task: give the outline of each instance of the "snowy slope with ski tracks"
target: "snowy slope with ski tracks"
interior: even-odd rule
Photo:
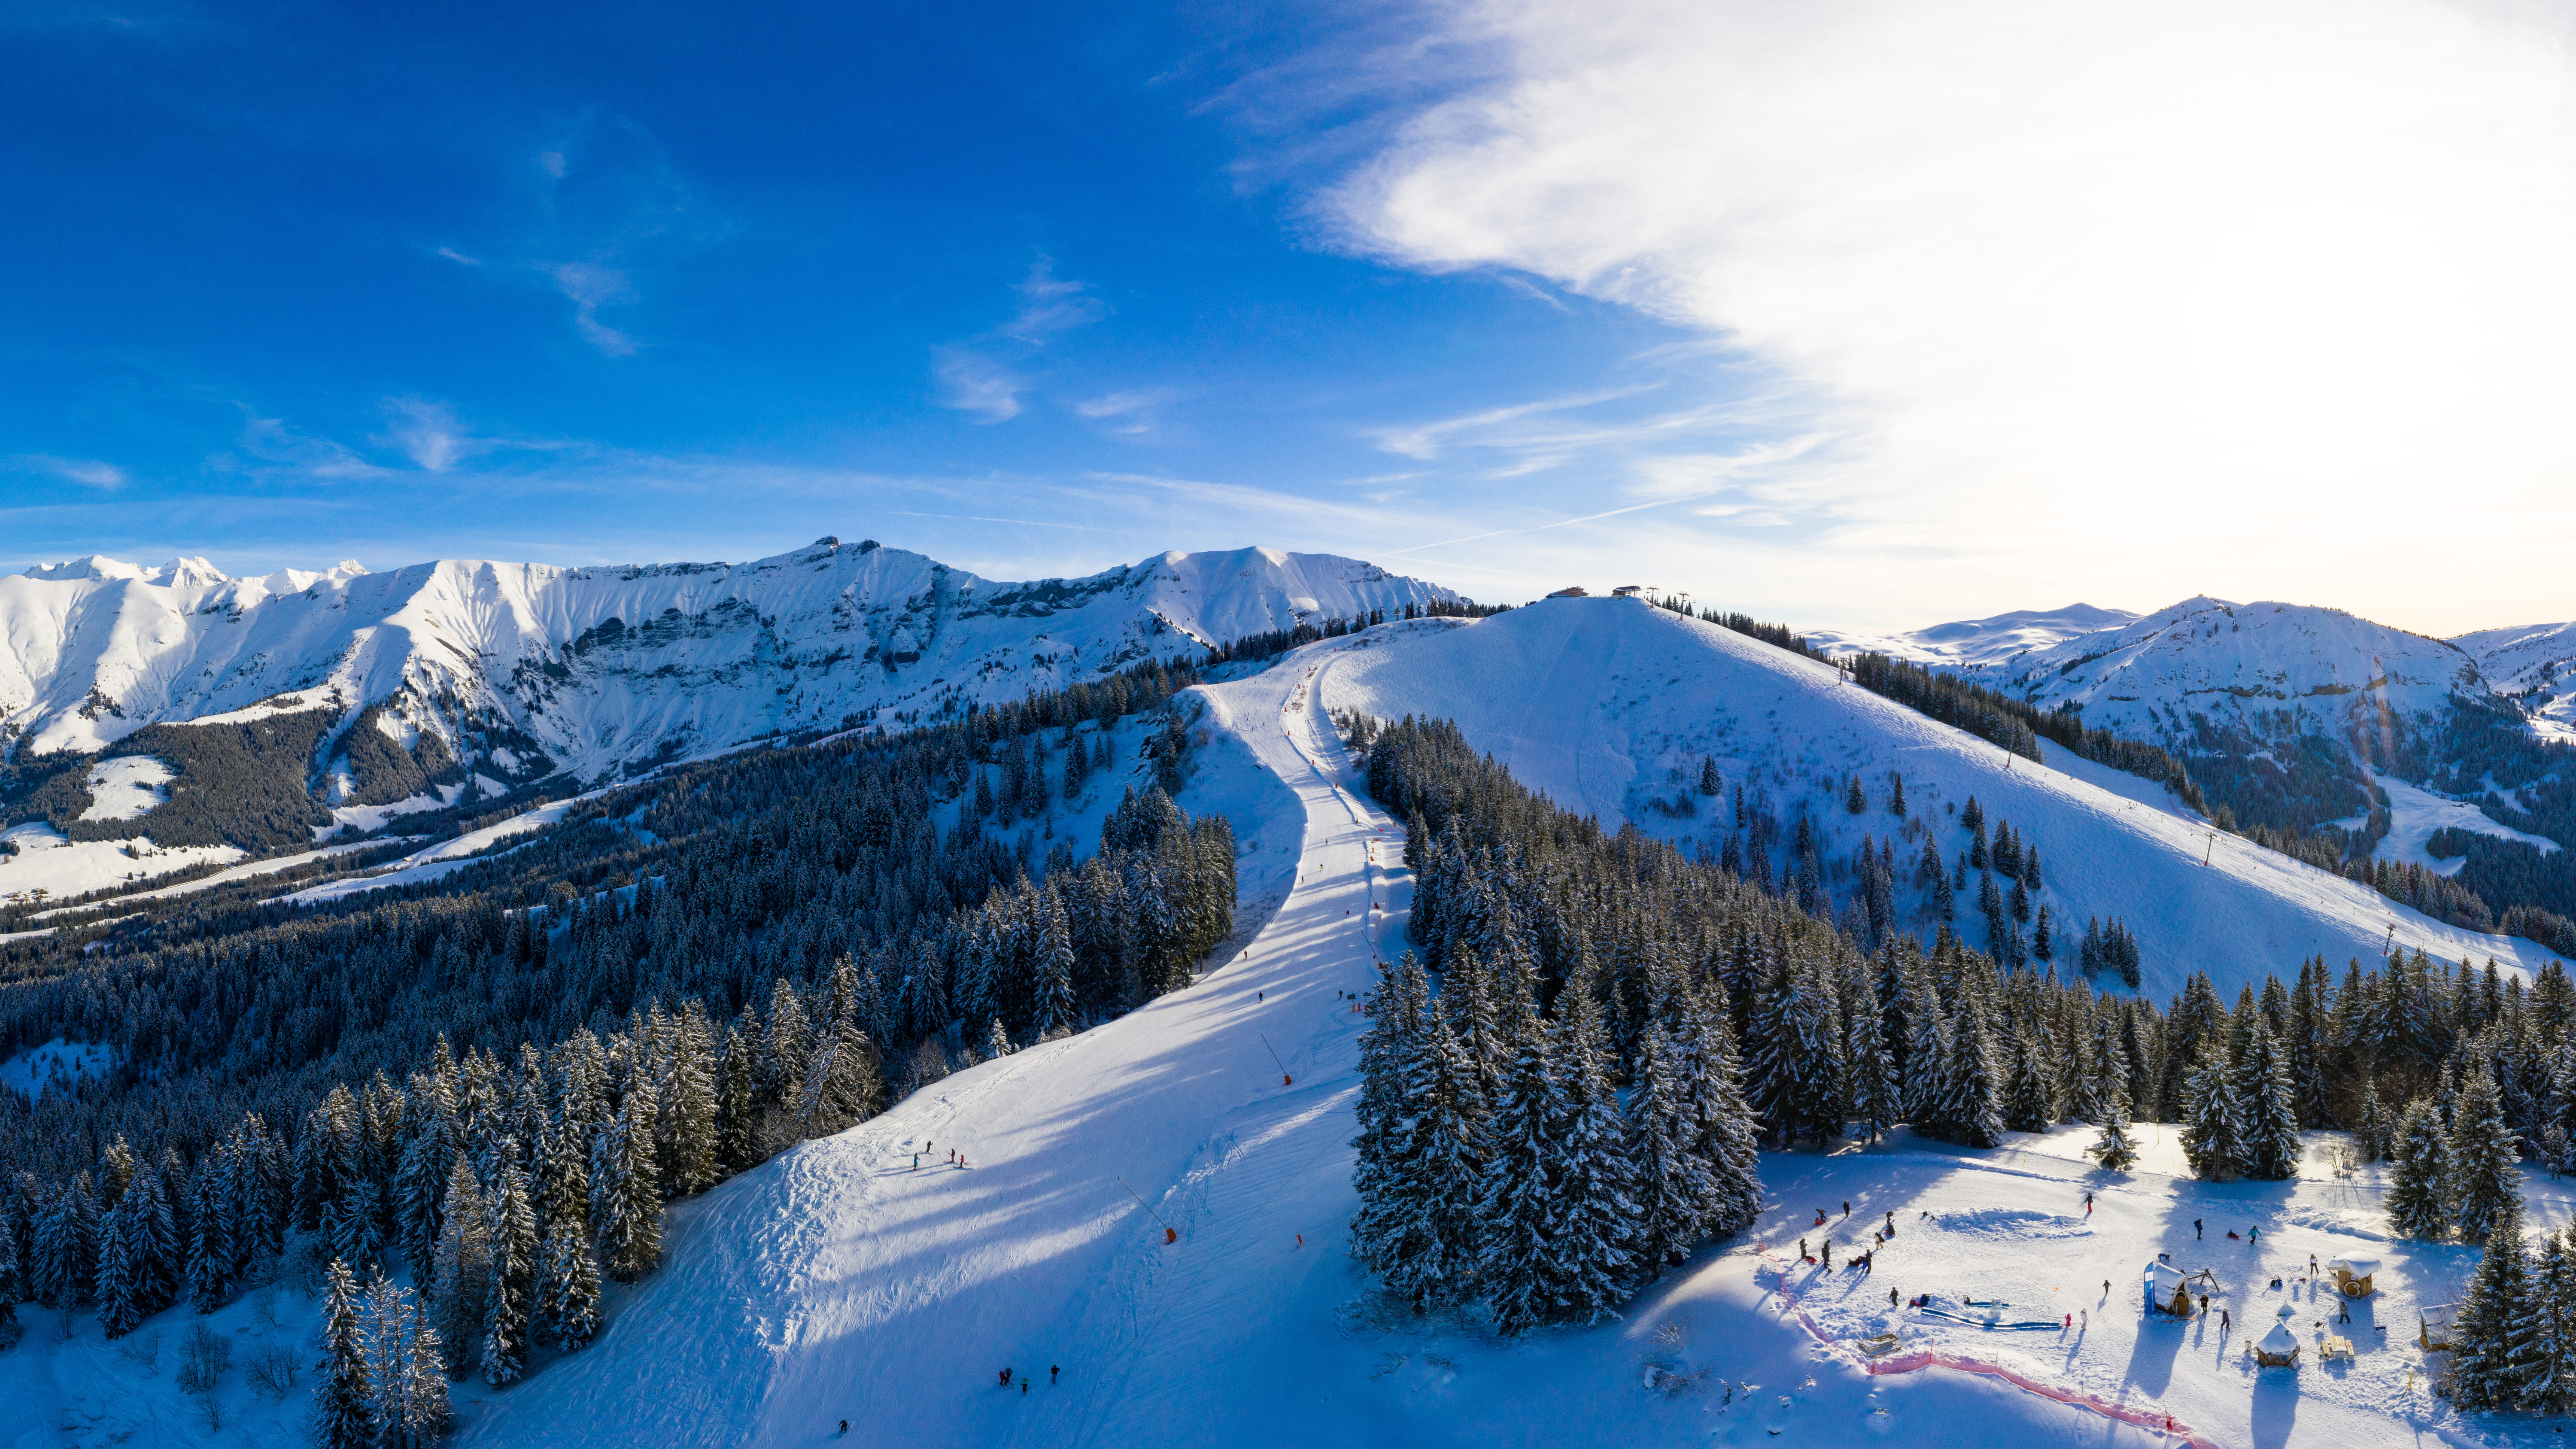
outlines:
[[[1843,681],[1832,667],[1636,600],[1555,600],[1478,622],[1436,621],[1375,631],[1329,673],[1325,703],[1390,718],[1410,713],[1457,719],[1470,743],[1503,759],[1523,782],[1614,830],[1624,821],[1684,845],[1714,848],[1733,825],[1727,801],[1693,800],[1701,816],[1676,819],[1656,803],[1691,796],[1702,756],[1714,756],[1728,784],[1761,784],[1785,820],[1803,801],[1823,836],[1825,860],[1847,859],[1865,836],[1896,838],[1901,900],[1922,901],[1908,883],[1923,826],[1935,828],[1943,860],[1953,863],[1968,839],[1951,812],[1971,797],[2038,845],[2067,963],[2087,917],[2120,916],[2140,938],[2144,991],[2162,1001],[2194,971],[2208,970],[2224,994],[2321,953],[2333,967],[2379,956],[2392,931],[2398,945],[2534,971],[2551,956],[2527,940],[2473,933],[2442,924],[2349,881],[2205,826],[2160,787],[2045,747],[2050,766],[2012,759],[2002,749]],[[1985,945],[1973,874],[1958,904],[1958,927],[1971,944]],[[1889,814],[1885,775],[1904,772],[1911,820]],[[1853,772],[1868,785],[1869,809],[1850,815],[1841,792]]]

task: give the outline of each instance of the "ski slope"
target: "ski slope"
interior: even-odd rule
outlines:
[[[2270,972],[2289,978],[2303,959],[2321,953],[2332,966],[2378,956],[2392,931],[2399,946],[2535,972],[2551,955],[2532,942],[2451,928],[2358,885],[2202,824],[2159,786],[2048,749],[2043,767],[1841,680],[1834,668],[1636,600],[1553,600],[1480,621],[1427,620],[1368,631],[1326,676],[1325,704],[1395,718],[1408,713],[1455,718],[1472,744],[1501,758],[1523,782],[1614,830],[1624,821],[1684,845],[1715,849],[1733,824],[1724,801],[1695,800],[1700,816],[1675,819],[1654,802],[1689,796],[1703,756],[1715,757],[1728,784],[1761,783],[1786,821],[1802,802],[1813,812],[1827,862],[1848,860],[1864,836],[1896,837],[1900,902],[1920,902],[1909,873],[1927,822],[1949,862],[1968,841],[1953,812],[1973,794],[1987,813],[2037,842],[2067,962],[2087,918],[2118,916],[2138,935],[2144,956],[2142,990],[2160,1000],[2178,991],[2191,971],[2208,970],[2224,996]],[[1972,873],[1957,925],[1972,945],[1985,945]],[[1884,776],[1902,770],[1911,809],[1903,822],[1888,814]],[[1870,809],[1854,816],[1843,807],[1844,778],[1853,772],[1869,787]]]

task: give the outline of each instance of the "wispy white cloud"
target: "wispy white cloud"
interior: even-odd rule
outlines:
[[[575,304],[575,327],[584,339],[606,356],[623,357],[635,354],[636,343],[626,334],[599,321],[599,308],[625,299],[633,293],[626,272],[592,263],[565,263],[548,269],[557,289]]]
[[[985,354],[963,346],[945,344],[932,347],[932,372],[938,388],[937,397],[941,406],[970,414],[980,423],[999,423],[1017,416],[1022,410],[1019,380],[1011,371]]]
[[[1116,391],[1076,404],[1074,411],[1106,432],[1122,436],[1141,436],[1157,430],[1159,410],[1178,398],[1178,390],[1167,387],[1149,387]]]
[[[2576,512],[2538,502],[2576,473],[2576,432],[2562,422],[2576,376],[2576,34],[2565,11],[2442,0],[2191,0],[2129,8],[2031,0],[1862,0],[1827,6],[1612,0],[1590,7],[1470,0],[1439,14],[1455,47],[1503,58],[1491,77],[1421,111],[1331,198],[1353,246],[1423,270],[1506,268],[1675,322],[1796,390],[1776,440],[1832,440],[1764,461],[1767,497],[1712,502],[1726,520],[1829,517],[1856,610],[1899,592],[1934,610],[1992,559],[2036,594],[2105,592],[2148,606],[2177,588],[2330,598],[2437,623],[2551,611]],[[1600,441],[1545,410],[1478,414],[1380,435],[1389,452],[1428,459],[1483,445],[1517,461],[1577,457]],[[2427,509],[2479,543],[2480,583],[2360,562],[2416,556]],[[1687,489],[1694,447],[1676,431],[1672,460],[1631,470],[1638,490]]]
[[[256,471],[281,473],[298,478],[331,483],[383,477],[389,471],[335,440],[296,429],[282,419],[260,417],[246,409],[245,423],[233,455],[216,459],[218,469],[248,466]]]
[[[383,406],[390,420],[383,440],[403,453],[418,467],[432,473],[446,473],[465,457],[490,448],[491,441],[477,438],[459,423],[449,405],[416,398],[400,397],[386,399]]]
[[[117,465],[100,460],[31,453],[14,455],[0,461],[8,471],[57,477],[99,491],[114,491],[122,488],[132,480],[127,471]]]
[[[479,267],[484,265],[479,259],[461,252],[450,246],[442,245],[435,248],[435,254],[443,258],[464,266]]]
[[[1014,289],[1019,304],[1012,317],[986,332],[959,341],[935,344],[929,350],[938,403],[987,424],[1007,421],[1023,412],[1022,394],[1029,386],[1018,370],[1058,335],[1095,323],[1111,313],[1087,283],[1055,277],[1052,259],[1041,255]],[[1082,414],[1096,421],[1116,414]]]

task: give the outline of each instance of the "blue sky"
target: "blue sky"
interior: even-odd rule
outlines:
[[[2576,460],[2538,403],[2568,379],[2570,168],[2542,136],[2520,151],[2471,126],[2345,141],[2424,175],[2339,177],[2317,137],[2415,87],[2564,107],[2576,89],[2536,36],[2471,23],[2435,0],[2379,0],[2371,41],[2318,45],[2328,10],[2277,0],[2267,26],[2182,2],[2144,39],[2118,20],[2033,32],[2018,0],[1963,0],[1929,37],[1918,6],[1709,5],[1066,7],[100,5],[34,0],[6,16],[0,318],[0,562],[203,554],[230,572],[465,556],[576,563],[760,556],[826,533],[882,538],[1000,578],[1085,572],[1160,550],[1259,544],[1357,554],[1494,599],[1569,582],[1658,584],[1801,622],[1899,625],[2076,599],[2145,609],[2197,591],[2334,603],[2435,632],[2575,613],[2535,573],[2569,538],[2529,522]],[[2528,549],[2461,588],[2353,566],[2354,552],[2425,540],[2424,522],[2382,514],[2438,477],[2459,498],[2458,537]],[[2374,222],[2449,214],[2486,254],[2462,269],[2452,238]],[[2329,494],[2348,505],[2312,551],[2278,545]],[[2324,178],[2264,216],[2287,153]],[[2342,320],[2367,311],[2382,355],[2364,372]],[[2212,68],[2194,26],[2222,27],[2245,61]],[[2475,275],[2472,296],[2404,278]]]

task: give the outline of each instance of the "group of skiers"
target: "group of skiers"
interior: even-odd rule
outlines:
[[[1893,1212],[1889,1209],[1883,1229],[1873,1231],[1871,1249],[1847,1257],[1847,1266],[1860,1269],[1866,1277],[1874,1273],[1874,1254],[1896,1235]],[[1828,1236],[1818,1249],[1811,1249],[1808,1239],[1803,1237],[1798,1241],[1801,1262],[1818,1263],[1826,1270],[1832,1269],[1833,1240]],[[1826,1210],[1818,1207],[1813,1225],[1822,1226],[1829,1220]],[[1845,1200],[1842,1204],[1842,1217],[1847,1220],[1851,1212],[1851,1204]]]

